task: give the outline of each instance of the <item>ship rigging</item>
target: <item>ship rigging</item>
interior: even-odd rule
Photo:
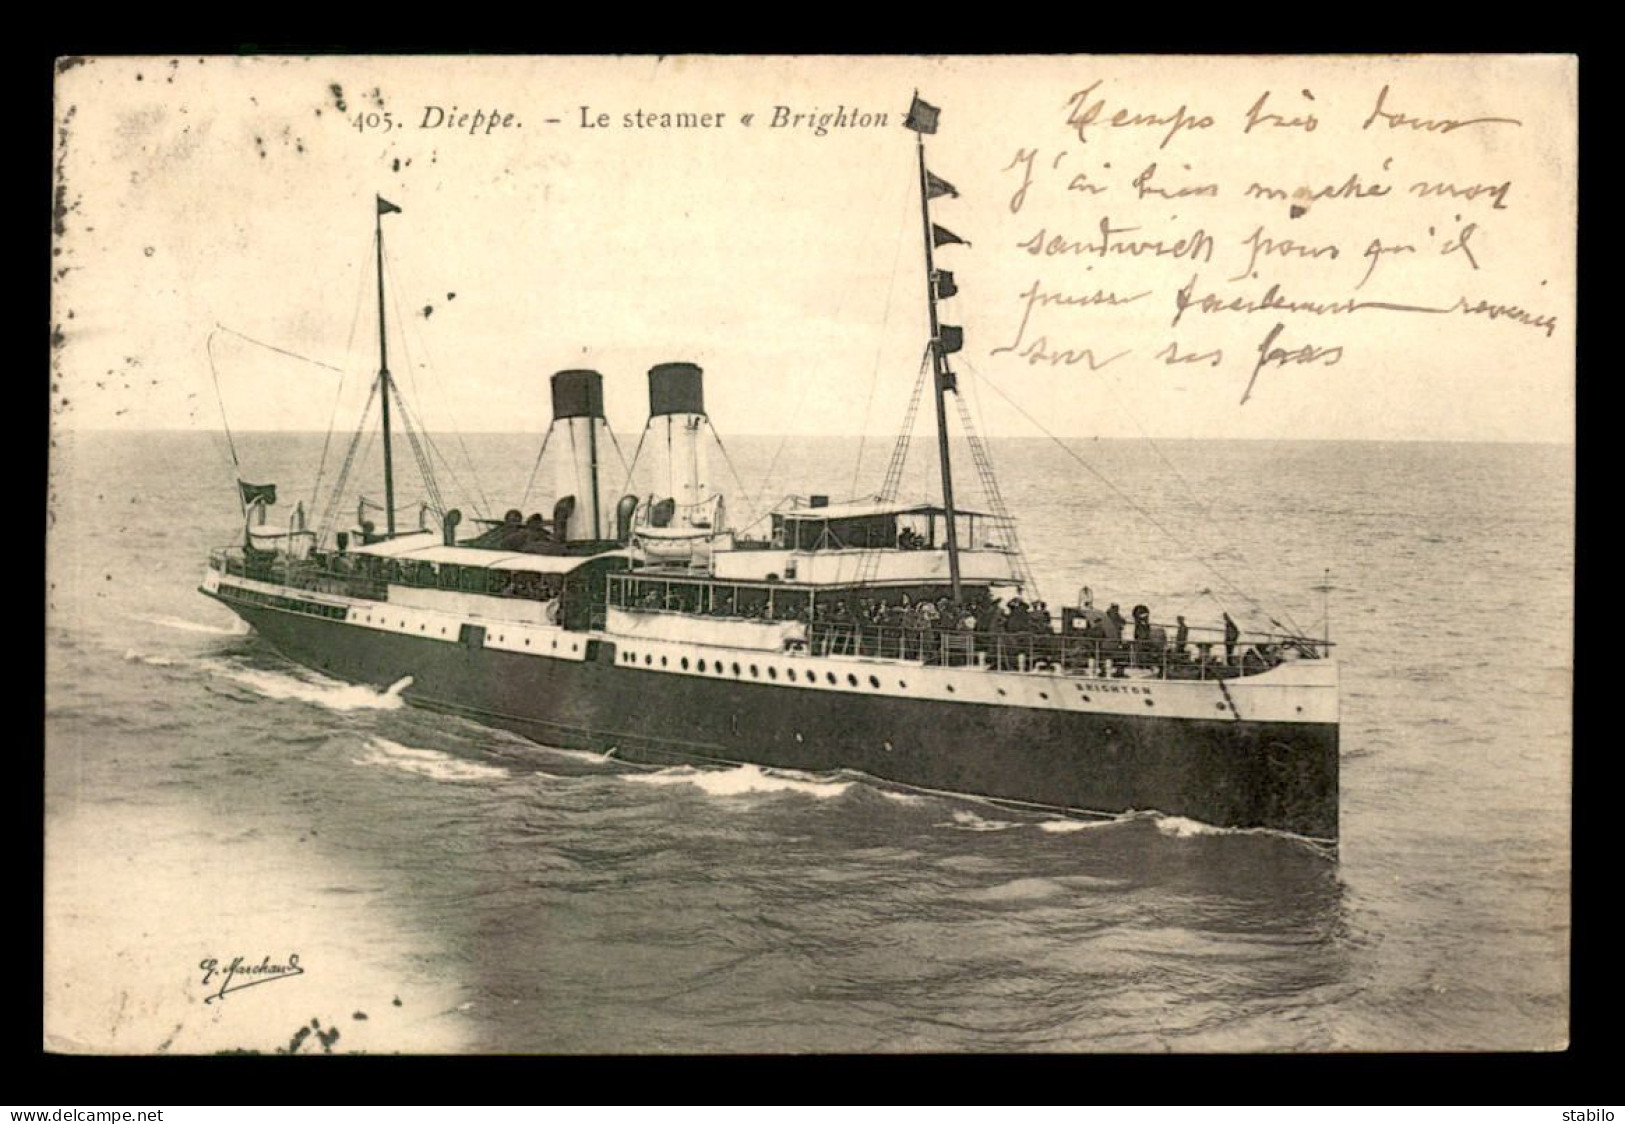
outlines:
[[[915,136],[928,334],[908,410],[878,494],[842,501],[823,495],[793,496],[762,519],[735,530],[704,453],[712,439],[734,471],[707,413],[701,367],[679,360],[648,370],[649,416],[618,494],[605,488],[606,449],[620,450],[605,417],[602,375],[592,370],[562,370],[551,377],[553,417],[531,477],[555,448],[556,498],[549,514],[479,512],[468,522],[443,502],[432,470],[433,444],[408,412],[389,369],[382,218],[401,209],[378,197],[374,225],[380,360],[362,422],[380,402],[385,522],[381,532],[360,506],[354,526],[336,530],[337,505],[356,463],[358,428],[318,530],[307,529],[301,510],[281,530],[266,526],[276,488],[238,480],[245,538],[212,553],[202,586],[289,658],[342,678],[384,686],[410,677],[405,700],[514,730],[540,741],[650,763],[754,764],[806,770],[855,769],[894,782],[1090,816],[1153,810],[1229,826],[1275,829],[1329,844],[1338,836],[1338,687],[1329,641],[1295,629],[1245,633],[1230,619],[1212,631],[1152,620],[1148,608],[1098,610],[1087,590],[1055,616],[1040,598],[987,452],[961,396],[954,363],[965,334],[941,315],[959,287],[937,253],[969,242],[935,220],[931,203],[959,192],[927,166],[925,136],[936,134],[941,111],[915,94],[904,124]],[[940,492],[926,501],[900,497],[901,474],[929,374]],[[397,409],[428,492],[415,529],[398,524],[391,412]],[[987,509],[969,509],[956,494],[949,431],[951,396]],[[647,451],[650,491],[626,491]]]

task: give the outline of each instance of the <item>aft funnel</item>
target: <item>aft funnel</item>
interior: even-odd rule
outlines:
[[[649,372],[650,417],[682,414],[704,416],[703,371],[698,365],[686,362],[672,362],[655,365]]]

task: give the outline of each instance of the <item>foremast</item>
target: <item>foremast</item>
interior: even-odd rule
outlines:
[[[386,518],[386,533],[388,538],[395,538],[396,532],[391,427],[391,377],[388,367],[384,280],[382,217],[389,213],[400,213],[401,208],[376,195],[375,241],[377,274],[377,305],[380,358],[378,384],[381,402]]]
[[[929,201],[942,195],[958,196],[952,185],[928,172],[922,137],[936,132],[940,109],[922,100],[916,91],[904,126],[916,132],[930,343],[933,370],[939,458],[951,587],[954,601],[961,602],[961,573],[946,410],[946,394],[951,391],[957,394],[957,380],[947,358],[963,346],[962,328],[939,323],[938,301],[956,293],[951,272],[936,270],[933,253],[938,246],[969,243],[931,221]]]

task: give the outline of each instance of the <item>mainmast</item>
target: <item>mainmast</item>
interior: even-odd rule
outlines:
[[[375,243],[376,251],[380,366],[378,380],[381,400],[387,537],[393,538],[396,533],[390,411],[390,392],[391,380],[387,360],[387,335],[386,331],[382,232],[381,217],[388,213],[399,213],[402,209],[377,195],[376,200]]]
[[[916,91],[904,126],[916,132],[927,286],[927,298],[934,380],[941,482],[946,524],[946,538],[953,600],[961,601],[960,563],[945,403],[946,393],[951,390],[957,393],[956,377],[949,366],[947,356],[963,347],[962,328],[939,324],[938,300],[952,295],[956,291],[950,272],[938,273],[934,265],[934,249],[940,245],[968,243],[944,228],[933,224],[930,217],[929,200],[943,194],[958,195],[952,185],[934,176],[926,169],[923,135],[936,132],[939,109],[920,99]]]

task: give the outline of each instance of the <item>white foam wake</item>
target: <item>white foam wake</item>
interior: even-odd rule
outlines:
[[[1184,817],[1158,815],[1155,820],[1156,827],[1162,834],[1178,838],[1188,838],[1214,835],[1243,834],[1245,829],[1220,827]]]
[[[726,769],[702,769],[686,766],[663,769],[650,773],[623,774],[623,779],[631,782],[662,785],[687,784],[700,788],[709,795],[723,797],[760,793],[794,792],[820,799],[827,799],[842,795],[851,785],[851,781],[826,781],[791,772],[766,771],[755,765],[748,764]]]
[[[480,781],[504,779],[510,774],[500,767],[464,760],[439,751],[410,747],[379,737],[372,737],[367,742],[366,753],[354,760],[357,765],[393,768],[416,775],[443,781]]]
[[[1108,818],[1097,820],[1091,820],[1059,819],[1042,821],[1037,826],[1043,831],[1051,833],[1064,834],[1077,832],[1102,827],[1113,826],[1119,823],[1117,819]]]
[[[166,667],[175,666],[178,661],[172,658],[168,657],[144,653],[132,648],[125,651],[123,657],[124,661],[159,667]]]
[[[404,705],[400,693],[413,682],[412,677],[406,676],[381,692],[367,685],[346,683],[302,670],[294,672],[277,672],[248,669],[230,669],[222,674],[269,699],[303,701],[337,711],[388,710],[398,709]]]
[[[234,620],[230,626],[211,625],[166,615],[140,616],[136,618],[145,622],[174,630],[206,634],[228,636],[245,635],[249,630],[247,623],[239,619]]]
[[[964,830],[980,832],[1000,831],[1023,826],[1019,823],[986,819],[969,810],[954,810],[952,814],[952,822],[939,825]]]

